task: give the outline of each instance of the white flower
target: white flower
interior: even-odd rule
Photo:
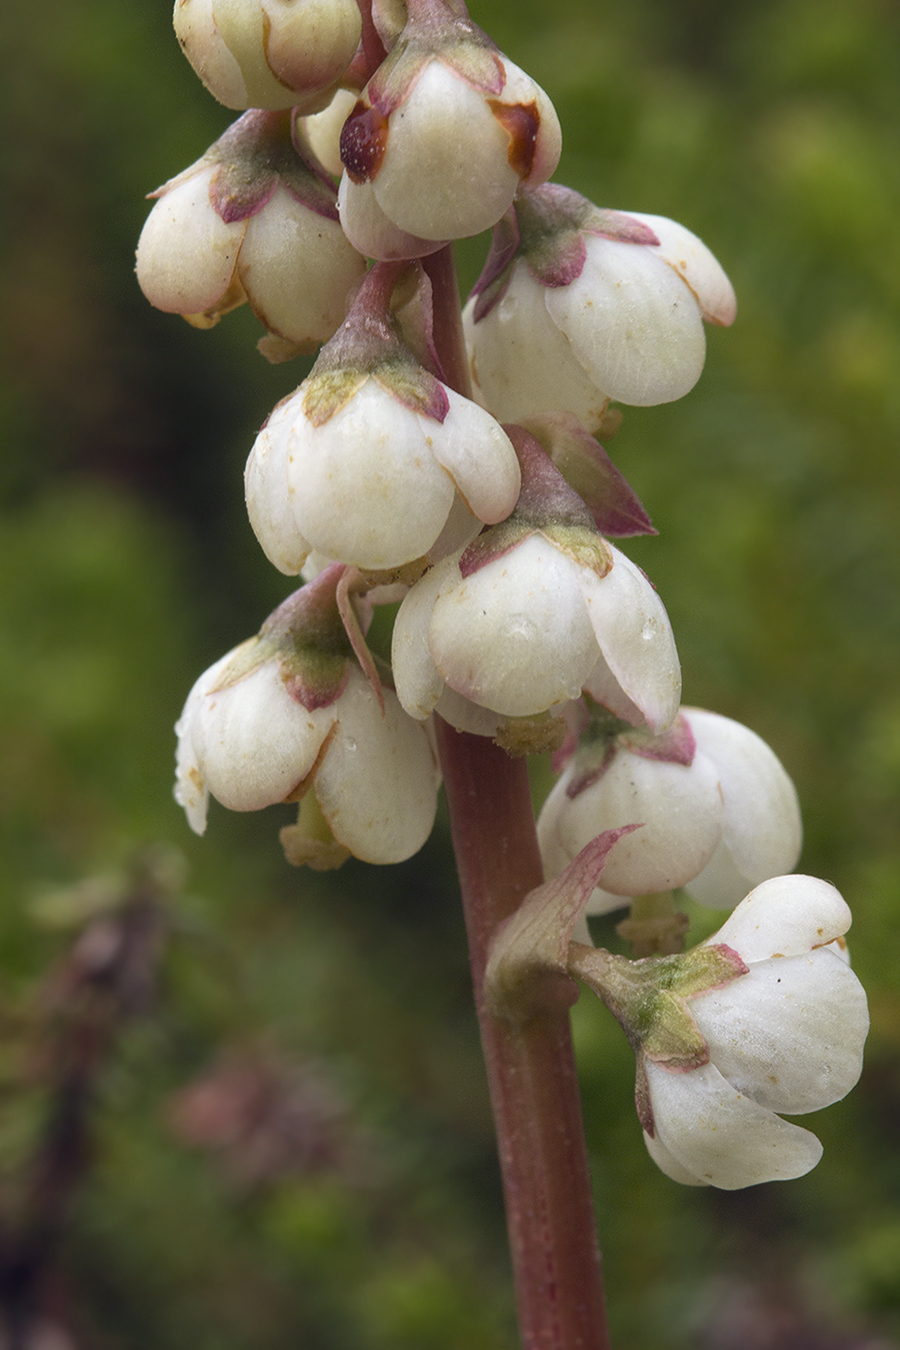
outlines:
[[[868,1019],[865,994],[856,976],[833,945],[850,927],[850,911],[838,892],[827,883],[804,875],[774,878],[754,889],[703,947],[725,944],[747,965],[747,973],[689,999],[688,1008],[709,1050],[709,1061],[697,1068],[675,1070],[645,1057],[650,1117],[645,1135],[649,1151],[662,1170],[678,1181],[730,1189],[803,1175],[817,1164],[823,1149],[814,1134],[782,1119],[776,1112],[797,1115],[824,1108],[845,1096],[860,1076]]]
[[[137,277],[144,294],[157,309],[184,315],[194,326],[209,327],[224,314],[246,300],[270,333],[307,350],[331,337],[343,320],[348,301],[365,275],[365,261],[346,239],[339,223],[334,189],[292,147],[288,114],[250,113],[235,123],[201,160],[158,191],[156,202],[141,233],[137,251]]]
[[[466,554],[457,552],[438,564],[411,588],[399,611],[394,630],[392,658],[398,698],[410,714],[422,719],[435,709],[454,724],[474,731],[483,729],[460,720],[459,697],[503,717],[528,717],[557,707],[576,696],[599,670],[615,701],[660,731],[676,713],[681,674],[669,621],[659,597],[637,567],[619,551],[596,536],[610,563],[602,576],[590,561],[578,561],[541,531],[533,531],[513,547],[463,575],[459,564]]]
[[[440,540],[445,548],[460,537],[461,517],[491,523],[503,519],[514,508],[520,485],[519,464],[510,438],[485,410],[448,387],[422,365],[400,338],[389,306],[399,265],[380,263],[369,271],[341,328],[322,350],[308,379],[275,409],[256,441],[246,465],[245,484],[249,519],[268,558],[284,573],[298,573],[311,551],[369,570],[393,570],[424,557]]]
[[[286,602],[255,637],[220,659],[195,682],[176,728],[178,740],[175,796],[195,833],[204,833],[210,793],[230,810],[249,811],[287,800],[296,802],[312,791],[334,839],[356,856],[373,863],[401,862],[419,849],[430,832],[436,807],[437,773],[426,729],[405,715],[391,689],[374,689],[354,658],[333,604],[335,581],[343,569],[332,567]]]
[[[705,359],[704,319],[722,325],[734,321],[734,292],[719,263],[695,235],[677,223],[654,215],[600,211],[568,189],[549,185],[521,195],[516,206],[518,247],[500,249],[465,309],[464,322],[479,397],[501,421],[517,421],[554,408],[574,413],[590,430],[597,430],[609,399],[643,407],[670,401],[687,394],[699,378]]]
[[[573,756],[544,803],[537,826],[547,877],[560,874],[593,836],[631,823],[642,827],[621,839],[609,856],[601,880],[587,907],[587,913],[603,913],[626,904],[628,898],[683,886],[694,899],[715,908],[732,908],[756,883],[787,872],[797,864],[801,843],[800,813],[795,789],[777,757],[755,733],[731,719],[698,709],[685,708],[672,729],[660,738],[632,732],[591,739]]]
[[[208,90],[225,106],[237,109],[286,109],[297,106],[312,111],[324,105],[353,58],[360,39],[361,23],[356,0],[176,0],[173,19],[176,33],[187,58]]]

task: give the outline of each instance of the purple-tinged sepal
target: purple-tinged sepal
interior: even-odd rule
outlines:
[[[513,915],[499,928],[490,945],[484,983],[486,1003],[493,1015],[517,1022],[527,1021],[538,1013],[571,1005],[577,997],[577,990],[568,974],[569,943],[581,920],[590,895],[597,885],[608,855],[621,837],[635,827],[606,831],[590,841],[560,876],[529,892]]]
[[[576,491],[590,511],[597,527],[604,536],[623,537],[657,533],[638,496],[606,451],[573,414],[562,412],[550,412],[527,419],[523,424],[540,443],[571,487]]]

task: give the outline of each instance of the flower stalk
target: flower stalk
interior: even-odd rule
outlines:
[[[601,1268],[568,1011],[577,990],[556,985],[562,997],[522,1025],[492,1016],[485,1004],[484,976],[490,942],[498,927],[543,880],[524,758],[512,758],[486,738],[458,731],[436,718],[438,740],[469,942],[473,983],[497,1133],[523,1350],[606,1350],[609,1345]]]

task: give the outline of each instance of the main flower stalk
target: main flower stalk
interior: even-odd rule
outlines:
[[[605,1350],[609,1346],[601,1268],[566,995],[523,1025],[492,1016],[485,1005],[484,978],[488,948],[498,928],[542,880],[525,759],[512,758],[486,738],[457,731],[436,718],[438,740],[467,929],[474,990],[497,1133],[523,1350]]]

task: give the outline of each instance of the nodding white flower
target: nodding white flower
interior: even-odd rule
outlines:
[[[597,533],[592,517],[531,436],[513,426],[508,430],[521,457],[523,484],[518,505],[509,520],[484,532],[464,549],[444,559],[413,586],[398,610],[391,659],[400,703],[414,716],[424,719],[433,709],[466,730],[492,732],[493,727],[471,722],[465,708],[473,704],[503,718],[533,717],[579,696],[583,687],[600,685],[612,711],[660,731],[675,717],[680,687],[680,670],[668,617],[658,596],[639,569]]]
[[[759,736],[733,719],[699,709],[686,708],[662,737],[631,729],[604,717],[596,717],[543,805],[537,827],[547,877],[559,874],[594,835],[631,823],[642,827],[622,838],[611,852],[586,912],[604,913],[626,904],[629,898],[682,887],[699,902],[715,908],[733,908],[753,885],[791,870],[799,859],[802,831],[797,793],[781,762]]]
[[[637,1104],[648,1150],[661,1169],[678,1182],[730,1189],[802,1176],[818,1163],[823,1148],[814,1134],[780,1117],[817,1111],[843,1098],[858,1080],[869,1022],[865,994],[840,947],[851,918],[847,904],[830,884],[804,875],[771,878],[750,893],[716,934],[687,954],[631,962],[573,943],[571,969],[599,994],[628,1030],[638,1054]]]
[[[334,841],[356,856],[372,863],[399,862],[419,850],[430,832],[436,807],[437,772],[426,730],[403,712],[392,690],[374,686],[355,659],[335,602],[335,588],[345,569],[333,565],[278,608],[255,637],[227,654],[202,675],[191,690],[176,729],[178,741],[175,795],[195,833],[204,833],[210,793],[231,810],[248,811],[285,801],[302,801],[315,800]]]
[[[322,351],[308,379],[274,411],[258,437],[248,461],[245,482],[250,521],[267,556],[282,572],[297,573],[313,548],[328,557],[371,570],[395,569],[425,556],[459,515],[458,494],[478,521],[502,520],[514,507],[520,479],[518,462],[511,442],[498,423],[478,405],[456,393],[423,368],[399,338],[381,300],[373,305],[373,296],[390,288],[392,272],[381,265],[369,273],[340,332]]]
[[[552,183],[520,192],[512,215],[498,225],[491,255],[463,315],[478,397],[502,421],[518,421],[554,408],[576,414],[590,431],[598,429],[610,399],[640,407],[679,399],[693,387],[702,372],[706,351],[703,320],[727,326],[735,317],[734,292],[719,263],[697,237],[681,225],[660,216],[602,210],[569,189]]]
[[[310,350],[333,335],[343,319],[349,298],[365,276],[365,261],[346,239],[338,220],[335,188],[320,169],[300,155],[291,137],[290,113],[251,112],[238,120],[199,161],[153,194],[157,199],[142,232],[137,249],[137,275],[140,286],[152,304],[163,311],[179,313],[197,327],[210,327],[223,315],[246,300],[269,332],[297,349]]]
[[[447,6],[440,0],[410,0],[408,22],[388,57],[366,86],[341,135],[341,153],[346,172],[340,211],[352,220],[351,237],[360,248],[364,218],[355,208],[355,199],[360,192],[373,197],[379,211],[403,233],[426,240],[441,241],[472,235],[490,227],[507,211],[521,183],[543,183],[557,167],[561,144],[559,123],[549,98],[536,83],[498,51],[488,37],[471,22],[459,5]],[[372,231],[370,255],[380,257],[382,231]]]
[[[354,57],[361,36],[361,19],[355,0],[176,0],[173,18],[176,35],[190,63],[207,89],[225,106],[236,109],[282,110],[298,106],[308,112],[324,106]]]

